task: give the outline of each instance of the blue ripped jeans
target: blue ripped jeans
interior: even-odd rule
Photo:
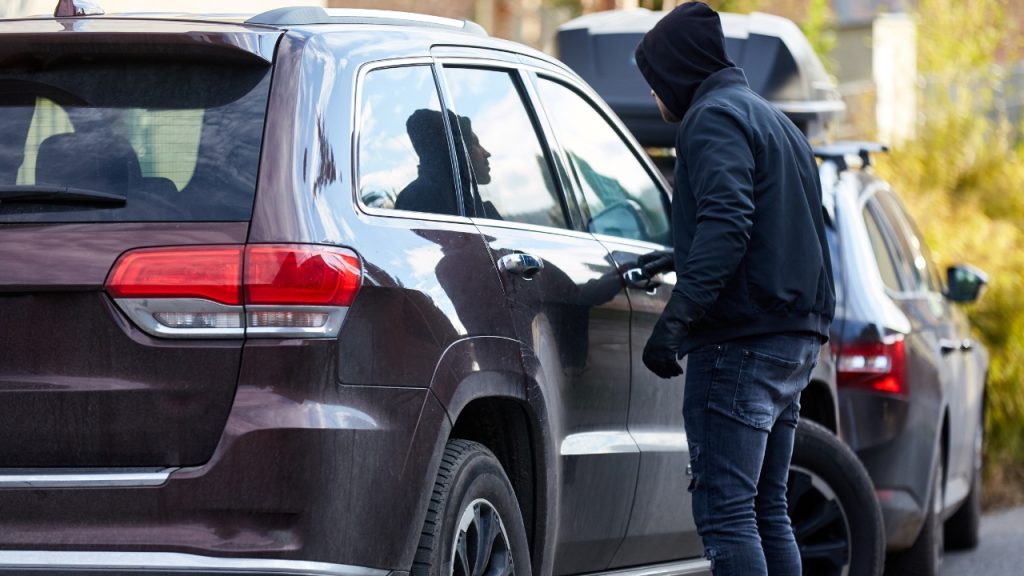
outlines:
[[[699,348],[688,354],[683,412],[690,451],[692,477],[690,485],[694,518],[715,576],[800,576],[802,566],[787,511],[786,488],[798,417],[800,392],[807,386],[822,343],[815,335],[777,334],[745,338]]]

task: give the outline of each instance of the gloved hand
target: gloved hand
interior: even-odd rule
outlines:
[[[640,268],[645,278],[649,279],[661,273],[675,270],[674,252],[671,250],[664,251],[655,251],[641,255],[637,259],[637,264]]]
[[[677,361],[679,349],[694,320],[694,311],[684,298],[674,292],[654,328],[644,350],[642,359],[646,367],[661,378],[671,378],[682,374],[682,369]]]

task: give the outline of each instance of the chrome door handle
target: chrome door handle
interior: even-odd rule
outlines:
[[[664,283],[660,279],[660,275],[650,278],[644,275],[640,267],[629,269],[623,273],[623,279],[629,287],[651,291]]]
[[[970,339],[965,339],[961,341],[960,348],[961,351],[968,351],[972,350],[974,342]]]
[[[504,255],[498,261],[498,266],[500,270],[519,276],[526,280],[530,280],[540,272],[544,266],[543,259],[526,253],[517,252]]]
[[[956,351],[960,351],[962,348],[962,342],[956,340],[943,338],[939,340],[939,346],[941,351],[943,355],[946,355]]]

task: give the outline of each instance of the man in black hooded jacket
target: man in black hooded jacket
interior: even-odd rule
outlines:
[[[810,145],[792,122],[748,87],[744,73],[727,58],[719,15],[702,2],[679,5],[646,34],[636,51],[636,60],[666,121],[679,123],[672,214],[676,287],[644,350],[644,365],[665,379],[683,373],[676,359],[688,356],[683,413],[691,458],[694,517],[715,575],[799,575],[802,567],[787,513],[785,493],[801,392],[807,384],[834,312],[834,291],[824,225],[817,168]]]

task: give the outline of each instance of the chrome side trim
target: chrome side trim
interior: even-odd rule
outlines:
[[[222,574],[261,574],[315,576],[386,576],[389,572],[385,570],[347,565],[307,561],[241,558],[221,558],[179,553],[149,552],[77,552],[55,551],[0,551],[0,573],[12,570],[57,570],[65,572],[82,572],[111,571],[115,573],[178,572],[185,573],[196,572]]]
[[[489,227],[534,232],[564,236],[590,240],[594,238],[592,234],[586,231],[552,227],[526,223],[480,218],[472,218],[471,221],[481,228]]]
[[[585,576],[689,576],[694,575],[711,576],[711,565],[709,561],[704,559],[697,559],[656,565],[590,574]]]
[[[619,237],[598,233],[594,233],[593,236],[603,243],[610,244],[615,244],[643,250],[648,252],[658,250],[663,250],[669,247],[653,242]]]
[[[687,435],[683,432],[630,432],[642,452],[683,452],[688,451],[688,442]]]
[[[361,211],[368,215],[372,216],[392,218],[399,218],[409,220],[426,220],[438,222],[452,222],[472,225],[472,221],[468,217],[457,215],[434,214],[430,213],[409,211],[405,210],[373,207],[367,206],[360,197],[358,204]]]
[[[639,448],[631,435],[624,431],[599,431],[574,434],[567,436],[562,442],[559,453],[563,456],[574,456],[639,453]]]
[[[51,488],[121,487],[135,487],[158,486],[165,483],[175,468],[129,469],[0,469],[0,489]]]

